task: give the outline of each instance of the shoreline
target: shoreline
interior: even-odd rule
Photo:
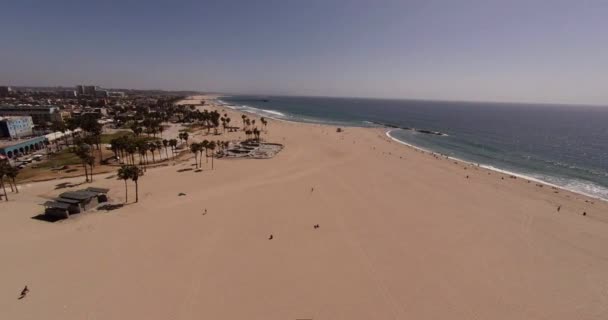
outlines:
[[[489,165],[476,163],[452,156],[447,156],[450,159],[467,164],[478,166],[491,171],[503,174],[515,176],[519,178],[525,179],[561,190],[571,192],[597,200],[603,201],[608,203],[608,198],[606,198],[579,190],[562,186],[518,172],[499,168]],[[279,121],[308,124],[331,126],[338,126],[350,128],[381,128],[387,131],[384,133],[391,139],[406,146],[408,146],[427,153],[447,157],[446,155],[427,149],[415,145],[405,141],[400,140],[390,135],[390,132],[397,130],[407,130],[402,128],[392,128],[389,126],[374,122],[368,121],[363,121],[379,126],[359,126],[352,124],[331,124],[320,122],[319,123],[303,121],[285,119],[269,116],[265,116],[263,117]],[[236,112],[242,112],[259,117],[261,115],[252,111],[246,111],[230,107],[232,105],[220,99],[222,96],[217,96],[212,99]],[[250,106],[246,106],[247,108],[264,111],[268,113],[270,111]],[[591,181],[584,181],[587,183],[595,183]],[[571,177],[567,179],[574,181]],[[277,113],[279,111],[270,110]],[[599,187],[606,188],[603,186],[599,185]]]
[[[394,141],[409,147],[434,155],[445,157],[449,159],[467,164],[472,166],[476,166],[498,173],[515,176],[519,178],[528,180],[561,190],[574,193],[591,198],[597,200],[608,202],[608,199],[586,193],[578,190],[570,189],[535,178],[524,174],[501,169],[487,165],[479,164],[458,158],[441,154],[433,151],[416,146],[398,139],[390,135],[390,132],[400,129],[388,129],[385,133],[387,137],[388,137]]]

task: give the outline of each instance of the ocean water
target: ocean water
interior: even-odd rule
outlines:
[[[608,200],[608,107],[526,104],[400,100],[348,98],[253,96],[230,96],[219,99],[231,108],[256,113],[262,116],[294,121],[321,123],[346,126],[377,126],[381,124],[403,128],[442,132],[440,135],[388,127],[390,137],[405,143],[491,168],[509,172],[552,184],[581,193]]]

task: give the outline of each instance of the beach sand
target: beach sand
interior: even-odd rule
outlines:
[[[26,184],[6,202],[0,202],[0,319],[448,319],[608,319],[608,206],[605,202],[531,182],[424,153],[390,140],[383,129],[349,128],[338,134],[335,127],[270,120],[264,139],[286,145],[276,157],[266,160],[215,160],[215,171],[204,161],[204,171],[176,171],[192,167],[193,160],[147,171],[140,181],[140,202],[112,211],[81,214],[54,224],[30,218],[42,212],[41,203],[67,189],[54,190],[56,185],[65,181],[82,182],[82,178]],[[124,184],[107,174],[96,176],[93,186],[111,188],[110,197],[119,204],[124,198]],[[227,109],[234,125],[241,125],[240,115]],[[31,290],[24,299],[17,299],[25,284]],[[134,186],[129,182],[129,200],[134,200]],[[198,133],[193,140],[209,138]],[[241,131],[229,137],[245,136]]]

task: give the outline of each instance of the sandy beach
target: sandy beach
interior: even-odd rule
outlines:
[[[147,171],[139,182],[140,203],[132,203],[135,188],[129,183],[129,204],[117,210],[84,213],[54,224],[30,218],[44,211],[41,203],[69,189],[55,189],[62,182],[82,183],[83,177],[21,185],[19,194],[10,194],[10,202],[0,202],[0,319],[468,319],[608,319],[608,203],[492,171],[425,153],[390,140],[380,128],[346,128],[339,134],[335,126],[295,123],[269,119],[268,132],[261,135],[266,141],[284,144],[284,149],[272,159],[215,159],[215,170],[203,159],[203,172],[177,170],[192,168],[192,159]],[[110,188],[110,199],[118,204],[124,201],[124,183],[110,174],[96,175],[94,183],[72,188],[92,186]],[[241,126],[241,114],[225,108],[233,124]],[[212,138],[224,140],[244,138],[243,131]],[[25,299],[17,299],[25,284],[31,290]],[[193,133],[193,141],[208,139],[203,132]]]

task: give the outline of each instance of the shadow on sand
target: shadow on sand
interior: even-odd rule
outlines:
[[[55,186],[55,190],[61,189],[74,187],[79,186],[85,183],[86,182],[83,182],[76,184],[71,183],[67,182],[63,182],[65,183],[60,183]]]
[[[31,219],[53,223],[60,220],[65,220],[65,218],[61,218],[44,214],[44,213],[31,217]]]
[[[123,204],[106,204],[99,207],[98,206],[98,210],[112,211],[115,210],[122,208],[125,205]]]

